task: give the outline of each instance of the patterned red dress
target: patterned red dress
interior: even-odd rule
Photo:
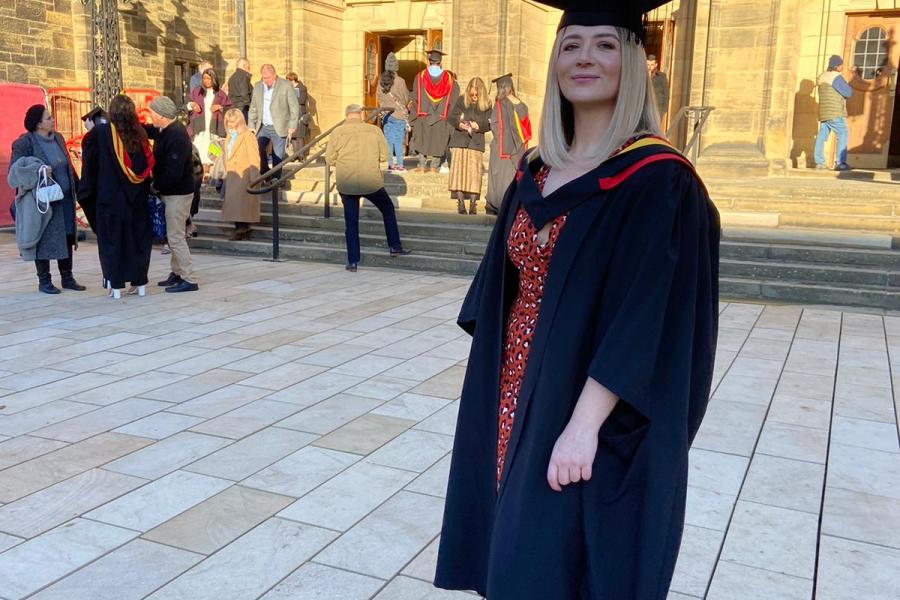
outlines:
[[[554,246],[566,221],[566,214],[562,215],[550,222],[549,240],[543,245],[538,244],[538,233],[524,209],[520,207],[516,215],[507,240],[507,255],[519,272],[519,287],[508,317],[501,366],[498,420],[497,481],[499,485],[510,435],[514,422],[518,398],[541,304],[542,294]],[[550,169],[545,166],[534,176],[538,189],[542,191]]]

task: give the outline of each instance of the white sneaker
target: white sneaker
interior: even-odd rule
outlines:
[[[445,166],[442,166],[439,171],[439,173],[443,174],[447,174],[451,172],[450,171],[449,167]]]

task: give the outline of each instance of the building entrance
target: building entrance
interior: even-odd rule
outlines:
[[[848,163],[857,168],[885,168],[894,163],[900,163],[900,106],[896,100],[898,67],[900,59],[900,11],[848,15],[844,55],[844,75],[853,90],[853,95],[847,102],[849,136],[848,151]]]
[[[378,83],[387,55],[393,51],[397,57],[400,65],[398,73],[411,89],[415,75],[427,67],[426,52],[431,49],[443,49],[443,37],[442,30],[401,30],[385,32],[366,32],[364,42],[363,96],[366,106],[377,106],[377,95]]]

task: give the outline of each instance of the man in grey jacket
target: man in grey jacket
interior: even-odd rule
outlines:
[[[261,81],[256,84],[253,91],[249,113],[248,127],[256,133],[259,144],[262,170],[268,171],[268,154],[267,149],[270,143],[274,165],[281,161],[284,156],[287,141],[297,129],[300,112],[298,99],[290,82],[277,76],[274,66],[266,63],[261,69]]]

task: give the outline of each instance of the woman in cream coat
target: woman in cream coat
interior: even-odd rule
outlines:
[[[250,181],[260,175],[260,157],[256,137],[248,128],[242,112],[237,109],[229,109],[224,116],[228,136],[224,144],[225,166],[224,189],[224,200],[221,217],[223,221],[231,221],[235,223],[235,230],[230,239],[235,241],[249,238],[252,223],[258,223],[260,219],[260,201],[259,196],[248,193],[247,188]]]

